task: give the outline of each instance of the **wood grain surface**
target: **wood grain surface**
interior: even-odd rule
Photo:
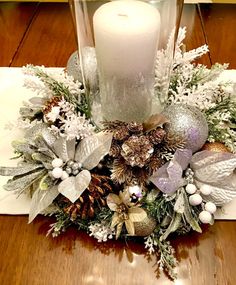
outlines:
[[[10,66],[15,55],[20,45],[21,41],[24,37],[26,32],[30,25],[36,11],[38,4],[36,3],[30,3],[26,4],[18,3],[0,3],[0,46],[1,44],[0,51],[0,62],[1,66]]]
[[[206,39],[209,46],[212,63],[217,63],[215,62],[224,63],[229,63],[229,69],[236,69],[236,57],[235,53],[236,47],[236,4],[231,4],[225,5],[221,4],[211,5],[213,4],[203,5],[203,3],[200,7],[201,11],[204,28],[205,29]]]
[[[152,285],[156,284],[165,285],[173,284],[180,285],[236,285],[236,272],[235,268],[236,260],[236,221],[218,221],[211,227],[205,228],[203,234],[192,233],[183,237],[173,237],[173,243],[179,260],[178,273],[178,279],[174,282],[170,281],[163,273],[158,278],[155,269],[155,260],[148,261],[141,243],[110,242],[106,244],[100,244],[83,232],[79,232],[73,228],[58,238],[45,237],[49,226],[55,220],[51,218],[39,217],[31,224],[27,225],[27,216],[7,216],[1,215],[0,220],[0,285]],[[74,36],[72,23],[68,6],[61,3],[50,4],[42,3],[38,4],[26,3],[0,3],[0,66],[20,66],[29,63],[51,66],[65,66],[69,56],[76,48],[76,42]],[[211,62],[223,62],[228,61],[232,63],[231,68],[236,68],[235,39],[235,6],[219,5],[214,4],[210,5],[185,5],[182,24],[187,26],[188,32],[186,40],[187,49],[195,48],[208,42],[210,46],[210,53],[199,61],[210,66]]]

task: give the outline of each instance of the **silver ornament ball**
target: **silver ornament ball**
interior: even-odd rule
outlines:
[[[78,52],[76,51],[73,53],[72,53],[68,60],[66,70],[67,68],[67,71],[68,75],[72,76],[74,79],[80,81],[78,82],[82,82],[82,76],[81,69],[79,61]]]
[[[207,139],[208,135],[208,125],[206,119],[199,109],[195,107],[186,105],[176,104],[172,104],[163,111],[163,115],[165,115],[169,120],[169,134],[176,136],[181,137],[186,141],[185,148],[191,149],[194,153],[198,150],[203,146]]]

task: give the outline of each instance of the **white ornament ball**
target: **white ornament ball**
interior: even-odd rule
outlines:
[[[211,202],[207,202],[205,205],[205,210],[210,213],[213,214],[216,212],[217,208],[215,204]]]
[[[186,192],[189,194],[193,194],[197,191],[197,187],[193,184],[189,183],[186,187]]]
[[[52,171],[52,176],[57,179],[62,177],[63,172],[62,168],[58,167],[55,167]]]
[[[206,184],[205,184],[200,187],[200,191],[203,195],[207,196],[211,194],[212,190],[211,186],[210,186]]]
[[[189,197],[189,201],[190,205],[195,206],[200,205],[202,202],[202,197],[198,194],[194,194]]]
[[[133,186],[129,186],[128,189],[130,195],[134,195],[133,194],[137,196],[138,197],[140,197],[142,194],[142,188],[138,185],[131,185]]]
[[[67,179],[69,176],[69,174],[65,171],[63,171],[61,177],[59,177],[63,180]]]
[[[208,211],[203,211],[199,214],[199,218],[202,223],[207,224],[211,222],[212,218],[211,212],[210,214]]]
[[[59,167],[61,167],[63,164],[63,160],[59,158],[56,158],[52,160],[52,165],[54,168]]]

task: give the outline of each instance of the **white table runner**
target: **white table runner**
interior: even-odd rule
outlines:
[[[23,75],[20,68],[0,68],[0,166],[6,166],[15,165],[15,161],[8,159],[14,156],[13,150],[11,146],[11,142],[13,139],[20,138],[20,132],[13,132],[5,128],[8,122],[15,122],[19,116],[19,108],[22,104],[22,102],[34,96],[33,92],[23,87]],[[29,210],[30,199],[23,195],[19,197],[10,192],[5,191],[2,187],[8,179],[8,177],[0,177],[0,214],[10,214],[15,215],[24,214],[28,214]],[[229,220],[236,219],[236,199],[223,208],[223,212],[217,214],[217,219],[227,219]],[[222,75],[220,79],[227,81],[230,80],[236,82],[236,70],[227,70]],[[62,68],[51,68],[52,72],[60,71]]]

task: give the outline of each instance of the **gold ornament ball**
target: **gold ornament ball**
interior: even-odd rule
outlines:
[[[204,144],[202,148],[202,150],[206,150],[214,152],[230,152],[228,148],[222,143],[218,142],[211,142],[213,143],[208,142]]]
[[[154,219],[147,216],[143,221],[139,222],[135,222],[134,224],[135,230],[135,234],[136,236],[140,236],[144,237],[150,235],[154,230],[156,226],[156,221]]]

